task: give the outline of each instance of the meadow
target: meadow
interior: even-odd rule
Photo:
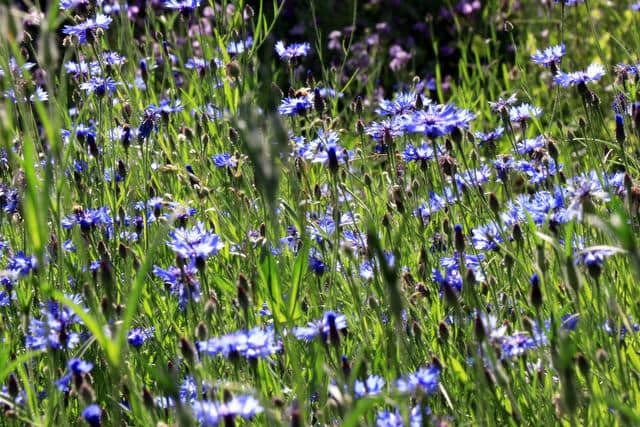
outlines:
[[[80,0],[22,1],[0,6],[0,426],[308,426],[640,425],[640,246],[640,4],[634,0],[465,0],[455,1],[343,0]]]

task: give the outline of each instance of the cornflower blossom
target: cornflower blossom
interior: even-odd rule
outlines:
[[[377,412],[376,421],[376,427],[405,427],[403,415],[397,408],[394,412],[387,410]],[[420,406],[415,406],[411,408],[409,419],[409,427],[420,427],[424,425],[422,421],[422,412]],[[431,413],[430,409],[426,406],[425,410],[427,415]]]
[[[67,35],[76,37],[79,43],[83,44],[87,42],[87,33],[93,34],[97,29],[107,30],[113,19],[110,17],[100,13],[98,13],[95,18],[87,20],[77,25],[67,25],[63,28],[62,32]]]
[[[589,174],[585,174],[575,177],[568,183],[567,190],[568,197],[570,198],[567,210],[571,218],[582,219],[584,208],[590,209],[594,202],[606,202],[610,200],[609,194],[601,183],[599,178],[594,171]]]
[[[629,326],[631,326],[631,332],[627,327],[623,321],[615,322],[612,320],[606,320],[602,325],[603,329],[609,336],[618,335],[620,341],[623,341],[625,338],[627,333],[632,332],[638,332],[640,329],[640,325],[634,322],[629,315],[628,320]]]
[[[31,350],[42,351],[48,349],[72,349],[80,343],[80,335],[72,329],[76,324],[82,324],[81,319],[68,307],[54,301],[50,301],[45,304],[41,311],[42,319],[31,318],[29,325],[28,335],[26,337],[26,347]],[[82,297],[79,295],[67,295],[68,298],[77,305],[82,305]]]
[[[394,116],[380,122],[372,121],[365,129],[365,133],[370,136],[375,140],[381,142],[383,141],[385,133],[388,133],[393,139],[404,135],[405,130],[406,120],[404,116]]]
[[[242,40],[237,42],[233,41],[229,42],[226,47],[227,53],[230,55],[238,55],[242,53],[253,45],[253,39],[250,35],[246,40]]]
[[[406,393],[412,393],[417,390],[419,390],[427,394],[431,394],[436,393],[439,382],[440,369],[435,364],[427,367],[423,367],[416,371],[404,377],[397,380],[395,384],[396,388],[401,392]]]
[[[307,56],[311,49],[310,44],[306,42],[304,43],[296,43],[286,46],[283,41],[278,41],[275,45],[275,49],[278,54],[280,58],[285,60],[290,61],[295,58],[299,57],[303,57]]]
[[[583,86],[590,82],[594,82],[597,81],[605,75],[605,69],[601,64],[593,63],[586,70],[566,73],[567,72],[558,71],[553,80],[559,85],[563,87],[578,86]]]
[[[497,113],[502,114],[508,112],[510,108],[514,106],[517,101],[517,97],[515,93],[506,98],[500,98],[496,101],[492,102],[491,100],[489,103],[491,110]]]
[[[551,68],[553,74],[555,74],[557,70],[557,66],[561,59],[566,53],[566,49],[564,43],[559,45],[551,46],[547,48],[542,51],[538,50],[533,54],[531,56],[533,62],[544,66]]]
[[[371,375],[364,380],[364,381],[356,379],[354,383],[354,393],[357,398],[360,398],[369,395],[376,395],[384,391],[385,381],[381,376],[377,375]]]
[[[235,168],[238,162],[236,158],[228,153],[217,154],[213,155],[212,160],[216,167],[221,168]]]
[[[379,107],[374,111],[381,116],[396,116],[411,112],[416,109],[416,104],[418,96],[416,92],[410,91],[412,92],[401,92],[396,94],[392,100],[386,99],[379,100]],[[431,100],[427,98],[422,99],[425,105],[431,102]]]
[[[142,346],[149,338],[153,337],[155,329],[154,327],[144,329],[140,328],[135,328],[129,331],[127,335],[127,342],[133,347],[138,348]]]
[[[309,322],[305,327],[297,327],[292,330],[293,335],[298,339],[301,340],[311,341],[315,336],[320,336],[324,342],[330,334],[347,330],[347,321],[345,315],[331,311],[324,312],[324,314],[322,319]],[[333,332],[330,330],[335,327]]]
[[[180,268],[172,266],[165,270],[155,265],[152,271],[154,275],[162,280],[165,284],[169,286],[169,290],[170,294],[178,296],[179,308],[183,311],[191,300],[198,302],[200,299],[200,284],[197,278],[197,270],[195,267],[195,263],[191,262],[190,264]]]
[[[102,411],[99,405],[95,404],[89,404],[82,412],[82,416],[89,425],[91,427],[101,427],[101,417]]]
[[[62,219],[61,224],[64,229],[71,229],[76,225],[78,225],[82,231],[89,231],[99,226],[111,227],[113,224],[113,220],[110,215],[108,206],[95,209],[79,210],[73,214],[69,215]]]
[[[424,220],[428,221],[431,215],[440,211],[444,209],[447,205],[447,201],[434,192],[430,191],[429,199],[428,203],[419,205],[413,212],[414,216],[420,216]]]
[[[196,9],[200,6],[201,0],[165,0],[164,7],[168,9],[177,11],[182,12],[192,11]]]
[[[542,108],[523,103],[522,105],[511,107],[509,110],[509,117],[512,122],[525,123],[530,120],[534,118],[538,118],[542,113]]]
[[[473,134],[478,143],[479,146],[496,141],[502,137],[504,133],[504,129],[501,125],[492,130],[486,133],[479,131],[477,131]]]
[[[115,81],[110,77],[103,78],[101,77],[91,77],[89,81],[85,82],[80,85],[80,89],[85,90],[88,94],[95,93],[100,96],[102,96],[108,93],[111,94],[115,91],[120,83]]]
[[[198,222],[195,226],[188,229],[184,228],[179,228],[171,231],[169,234],[171,240],[167,241],[167,246],[177,254],[180,258],[187,259],[191,259],[197,262],[203,262],[208,256],[215,255],[224,247],[224,244],[218,235],[205,230],[203,222]]]
[[[556,4],[557,3],[561,3],[565,5],[566,6],[574,6],[576,5],[584,2],[584,0],[554,0]]]
[[[256,328],[245,331],[239,331],[219,337],[214,338],[204,341],[198,341],[196,344],[199,352],[211,356],[219,355],[231,359],[240,356],[249,359],[265,358],[280,351],[282,347],[281,341],[275,335],[275,331],[271,328],[266,329]]]
[[[313,105],[312,100],[312,95],[302,97],[284,98],[281,103],[278,109],[279,114],[290,117],[298,115],[304,115],[307,111],[311,109]]]
[[[64,67],[67,73],[67,74],[71,74],[75,77],[86,76],[98,76],[101,72],[100,64],[96,61],[89,62],[81,61],[77,63],[72,61],[64,62]]]
[[[455,175],[455,180],[458,186],[461,188],[465,186],[478,186],[487,182],[491,179],[492,171],[488,165],[484,164],[480,168],[476,169],[472,169],[464,171]]]
[[[434,151],[431,145],[428,145],[425,141],[421,145],[417,146],[411,145],[413,144],[408,144],[403,151],[403,158],[405,162],[420,161],[424,162],[434,159]],[[440,147],[438,147],[438,151],[441,151],[441,155],[443,153]]]
[[[233,425],[233,419],[238,416],[244,419],[249,420],[264,411],[259,401],[250,395],[236,396],[226,402],[194,401],[191,406],[195,416],[202,427],[213,427],[218,425],[221,421],[225,421],[225,425]]]
[[[70,9],[89,6],[89,0],[60,0],[59,5],[60,10],[68,10]]]
[[[407,120],[405,128],[408,132],[424,134],[430,138],[446,135],[459,128],[468,128],[469,124],[476,117],[473,113],[467,110],[461,109],[452,104],[428,104],[425,109],[414,112]]]
[[[25,62],[20,66],[15,58],[11,57],[8,62],[9,70],[12,74],[18,77],[23,77],[23,71],[28,71],[37,65],[32,62]],[[3,77],[5,73],[1,66],[0,69],[0,78]]]
[[[547,143],[547,139],[542,135],[540,135],[535,138],[526,139],[516,143],[516,147],[518,154],[522,155],[531,153],[534,151],[544,147]]]
[[[502,237],[503,231],[499,225],[494,222],[472,229],[472,244],[476,250],[482,251],[493,250],[497,249],[499,244],[505,240]]]

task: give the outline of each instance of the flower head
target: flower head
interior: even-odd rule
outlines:
[[[538,50],[531,56],[533,62],[547,67],[553,66],[559,62],[566,52],[564,43],[559,45],[551,46],[547,48],[542,51]]]
[[[306,42],[304,43],[296,43],[286,46],[283,41],[278,41],[275,46],[276,51],[282,60],[283,59],[289,61],[295,58],[307,56],[311,49],[310,44]]]
[[[559,85],[563,87],[575,86],[592,82],[598,81],[601,77],[605,75],[605,69],[601,64],[593,63],[586,70],[566,73],[567,72],[558,71],[553,80]]]
[[[112,20],[112,18],[103,14],[98,13],[95,18],[87,20],[77,25],[66,25],[61,32],[68,35],[77,37],[79,43],[83,44],[87,42],[87,34],[93,35],[98,29],[107,30]]]

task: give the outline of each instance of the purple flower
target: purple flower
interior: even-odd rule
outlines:
[[[290,98],[288,97],[283,99],[278,109],[279,114],[286,116],[304,115],[312,106],[311,97],[307,96],[308,97],[298,97]]]
[[[165,8],[182,12],[191,11],[196,9],[199,7],[201,0],[165,0],[164,5]]]
[[[542,51],[538,50],[531,56],[533,62],[547,67],[553,66],[559,62],[566,52],[564,43],[559,45],[551,46],[547,48]]]
[[[523,103],[522,105],[516,106],[510,108],[509,113],[510,120],[513,122],[519,122],[521,123],[526,122],[534,118],[538,118],[542,113],[542,108]]]
[[[431,138],[445,135],[450,133],[457,128],[468,128],[469,124],[476,116],[470,111],[458,108],[453,104],[428,104],[424,110],[417,111],[408,118],[405,128],[408,132],[424,134]]]
[[[155,329],[152,327],[145,329],[139,328],[135,328],[130,331],[127,335],[127,340],[130,345],[136,348],[141,347],[149,338],[153,337],[154,331]]]
[[[306,42],[304,43],[295,43],[285,47],[284,41],[278,41],[275,46],[276,51],[282,60],[283,59],[289,61],[295,58],[307,56],[311,48],[310,44]]]
[[[203,222],[198,222],[195,226],[189,229],[181,228],[173,230],[169,234],[171,240],[167,241],[167,245],[171,249],[180,257],[184,259],[193,259],[202,261],[212,255],[216,255],[224,246],[224,244],[218,235],[205,230]]]
[[[219,168],[234,168],[237,166],[237,162],[236,158],[232,156],[228,153],[223,153],[221,154],[215,154],[212,159],[215,165]]]
[[[120,83],[115,81],[110,77],[105,78],[99,77],[91,77],[90,80],[80,85],[80,89],[85,90],[88,94],[95,93],[100,96],[102,96],[108,93],[110,94],[114,92]]]
[[[598,81],[601,77],[605,75],[605,70],[602,65],[595,63],[589,66],[586,70],[566,73],[561,71],[557,72],[553,80],[559,85],[563,87],[582,85],[592,82]]]
[[[102,411],[99,405],[95,404],[91,404],[86,407],[85,408],[82,413],[82,416],[88,424],[92,427],[100,427],[101,423],[101,417]]]
[[[478,145],[481,146],[486,143],[495,141],[502,137],[504,133],[504,129],[502,126],[498,126],[493,130],[485,133],[478,131],[474,133],[474,137],[478,140]]]
[[[98,13],[94,19],[89,19],[77,25],[66,25],[61,32],[68,35],[77,37],[79,43],[82,44],[86,43],[87,39],[87,32],[92,33],[99,29],[106,30],[108,29],[111,22],[112,22],[112,18],[103,14]]]

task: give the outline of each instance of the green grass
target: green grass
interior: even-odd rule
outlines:
[[[0,393],[1,425],[81,425],[83,408],[94,402],[101,405],[103,425],[196,424],[189,402],[166,410],[149,404],[142,393],[177,398],[184,377],[208,384],[208,393],[197,400],[225,401],[229,395],[252,394],[265,410],[245,425],[288,425],[299,410],[302,425],[375,425],[378,411],[398,409],[406,418],[414,405],[428,406],[433,417],[457,425],[637,425],[640,421],[640,349],[636,332],[607,334],[603,322],[629,329],[640,317],[638,281],[640,274],[638,189],[640,134],[631,117],[625,117],[625,142],[617,141],[611,104],[618,93],[625,93],[629,104],[637,101],[638,83],[616,79],[615,63],[637,63],[639,14],[622,5],[590,0],[577,6],[548,8],[532,1],[511,12],[491,0],[484,5],[477,25],[456,17],[458,70],[444,90],[437,28],[431,41],[415,48],[431,62],[437,85],[432,102],[452,102],[477,114],[468,132],[427,142],[444,145],[461,173],[513,152],[514,142],[542,134],[554,143],[537,154],[563,165],[562,172],[535,186],[524,173],[513,172],[506,179],[454,190],[459,200],[424,220],[412,212],[434,192],[441,194],[452,182],[436,161],[406,163],[401,156],[406,144],[419,144],[424,137],[408,134],[390,141],[389,154],[375,153],[372,137],[358,133],[358,123],[376,120],[378,78],[413,87],[425,74],[416,64],[391,74],[384,49],[372,54],[370,68],[350,70],[345,56],[331,68],[326,37],[334,28],[310,28],[312,55],[290,67],[273,52],[275,24],[282,25],[278,3],[255,5],[253,17],[243,20],[244,1],[232,1],[236,12],[215,14],[211,35],[196,36],[201,52],[178,40],[188,34],[188,17],[152,8],[140,27],[121,14],[91,44],[58,43],[65,14],[53,3],[44,13],[37,39],[21,41],[16,11],[0,37],[0,68],[8,70],[10,57],[37,59],[49,97],[47,102],[4,102],[0,107],[0,138],[8,156],[0,171],[5,198],[15,188],[20,202],[14,212],[0,214],[0,235],[5,242],[2,277],[10,277],[10,259],[19,251],[34,255],[38,267],[1,290],[16,293],[9,304],[0,306],[0,383],[9,387]],[[472,229],[496,220],[518,196],[567,185],[570,178],[593,170],[603,184],[607,173],[626,172],[626,195],[611,194],[608,201],[582,199],[585,214],[564,224],[535,224],[531,215],[519,222],[522,239],[509,239],[518,233],[508,226],[497,249],[487,251],[475,277],[462,270],[463,290],[451,299],[431,277],[443,257],[457,256],[454,225],[461,224],[467,255],[481,253],[472,246]],[[176,265],[176,254],[166,245],[171,230],[200,221],[220,236],[225,246],[197,272],[202,295],[183,309],[151,270]],[[51,300],[64,304],[83,321],[69,330],[83,334],[78,345],[69,350],[30,351],[25,344],[31,318],[40,318],[41,305]],[[255,327],[272,327],[282,340],[281,352],[253,361],[193,353],[195,342]],[[608,74],[589,86],[600,102],[585,103],[577,89],[555,87],[550,72],[529,60],[534,50],[563,42],[568,50],[560,68],[569,72],[602,62]],[[543,107],[543,114],[524,129],[507,127],[494,152],[475,143],[470,131],[486,131],[504,123],[487,103],[514,92],[520,101]],[[112,96],[87,95],[60,66],[61,62],[95,59],[110,50],[126,56],[126,63],[109,71],[103,62],[99,68],[121,83]],[[355,152],[352,161],[332,172],[326,165],[294,158],[292,135],[315,139],[318,129],[338,132],[341,145]],[[304,86],[331,87],[345,96],[327,99],[324,111],[287,119],[276,112],[284,93]],[[496,337],[479,328],[479,312],[492,315],[505,334],[531,334],[532,327],[550,321],[543,333],[548,342],[513,358],[505,358]],[[181,100],[185,109],[162,118],[145,141],[133,137],[129,148],[109,139],[110,129],[126,124],[137,130],[148,106],[164,99]],[[300,342],[290,332],[330,310],[346,314],[348,327],[339,340]],[[75,211],[107,207],[115,224],[112,238],[106,238],[103,227],[87,232],[62,227],[61,221]],[[402,394],[393,385],[398,378],[429,365],[440,366],[439,384],[433,393]],[[185,222],[173,215],[155,218],[133,206],[155,197],[197,209]],[[579,254],[570,244],[581,237],[587,246],[612,251],[598,274],[575,262]],[[68,373],[67,360],[77,357],[95,364],[90,374],[71,380],[69,394],[61,393],[53,383]],[[35,69],[23,74],[5,73],[0,86],[27,97],[35,91]],[[358,219],[317,240],[307,228],[328,212],[332,221],[347,213]],[[381,394],[356,399],[353,383],[375,373],[387,382]],[[92,121],[101,155],[95,157],[72,129]],[[223,64],[200,74],[183,66],[190,56],[219,57]],[[127,343],[127,334],[133,327],[154,328],[154,336],[138,349]],[[137,214],[142,216],[135,243],[121,236],[124,215],[132,222]],[[227,44],[253,35],[253,46],[240,55],[229,55]],[[292,225],[300,232],[297,252],[278,243]],[[367,239],[367,249],[347,248],[343,241],[347,230]],[[228,152],[239,161],[234,168],[217,168],[210,158]],[[142,59],[147,58],[146,90],[132,85]],[[540,276],[542,305],[532,303],[530,276]],[[327,271],[320,276],[309,269],[311,254],[321,255]],[[562,329],[563,315],[579,313],[576,330]],[[359,275],[364,259],[375,265],[371,281]],[[221,115],[208,121],[199,111],[211,103]],[[70,175],[74,160],[86,162],[90,171]],[[318,66],[313,85],[305,76],[307,61]],[[120,161],[126,171],[120,182],[104,180],[118,169]],[[355,23],[364,5],[348,2]],[[308,26],[321,9],[311,0]],[[68,238],[77,247],[74,253],[62,249]],[[93,274],[88,264],[101,260],[103,265]],[[72,130],[67,143],[60,136],[61,129]],[[355,106],[357,95],[365,102],[362,113]],[[265,301],[272,315],[258,314]],[[71,301],[70,294],[82,295],[82,304]],[[173,71],[182,73],[182,85],[173,78]],[[345,39],[344,52],[357,40]],[[17,385],[19,400],[9,391]],[[343,354],[351,368],[346,375]]]

